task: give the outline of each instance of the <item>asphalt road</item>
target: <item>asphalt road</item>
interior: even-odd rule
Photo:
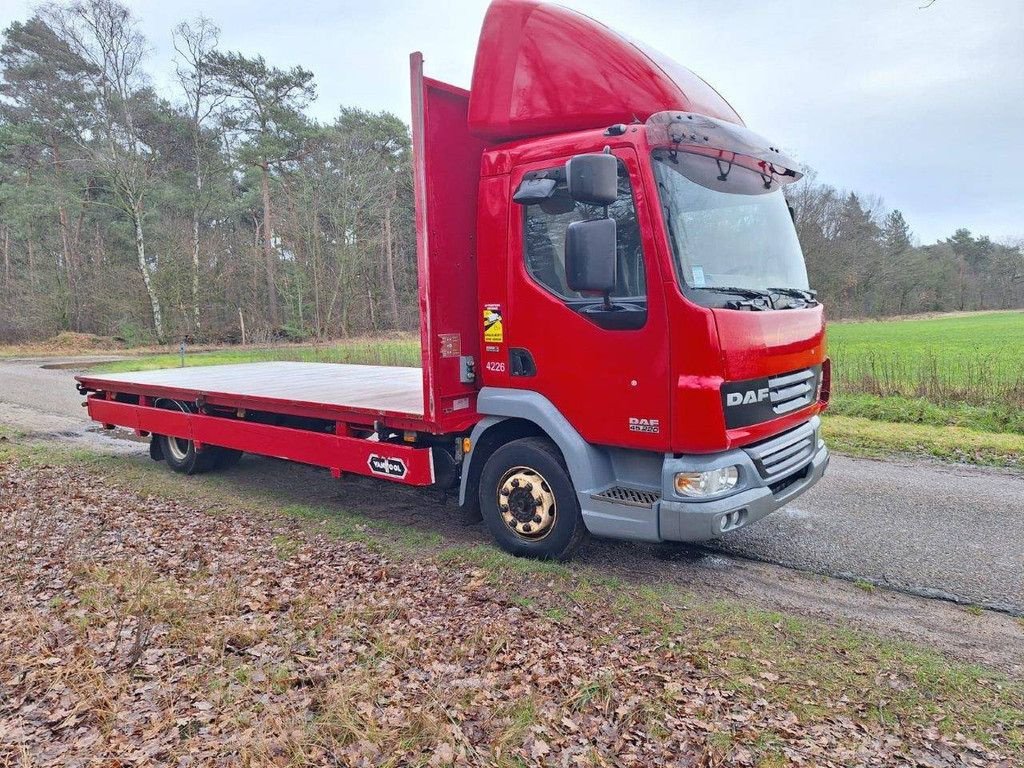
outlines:
[[[822,574],[862,580],[927,597],[940,597],[1024,615],[1024,475],[1018,472],[908,460],[879,461],[835,456],[825,478],[811,491],[749,529],[742,530],[708,546],[732,558],[751,559]],[[51,361],[0,361],[0,421],[28,431],[48,433],[76,441],[114,443],[88,423],[69,370],[49,370],[39,367]],[[632,557],[629,545],[599,544],[600,557]],[[687,559],[707,548],[678,547],[678,558]],[[144,451],[138,443],[121,442],[122,451]]]

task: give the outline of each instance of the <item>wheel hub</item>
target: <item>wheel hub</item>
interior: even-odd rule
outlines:
[[[556,509],[554,495],[545,479],[536,471],[526,467],[515,467],[505,474],[499,486],[498,504],[504,523],[518,536],[532,540],[543,538],[550,530],[555,519]]]
[[[167,447],[173,455],[176,460],[180,461],[184,461],[187,456],[190,445],[190,441],[180,438],[170,438],[167,442]]]

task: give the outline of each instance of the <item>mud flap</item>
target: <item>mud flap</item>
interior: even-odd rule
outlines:
[[[161,436],[152,433],[150,441],[149,450],[150,458],[154,461],[161,461],[164,459]]]

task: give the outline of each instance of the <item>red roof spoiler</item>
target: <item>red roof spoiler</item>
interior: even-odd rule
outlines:
[[[741,125],[743,121],[722,96],[695,74],[665,56],[606,27],[593,19],[565,8],[530,0],[494,0],[487,11],[479,40],[470,95],[468,121],[471,134],[490,141],[504,140],[605,127],[612,124],[644,121],[654,113],[671,110],[699,113]]]

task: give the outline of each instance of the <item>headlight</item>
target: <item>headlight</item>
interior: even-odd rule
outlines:
[[[738,466],[727,467],[701,472],[684,472],[675,474],[674,483],[676,492],[682,496],[695,497],[706,497],[715,495],[731,490],[736,487],[739,476]]]

